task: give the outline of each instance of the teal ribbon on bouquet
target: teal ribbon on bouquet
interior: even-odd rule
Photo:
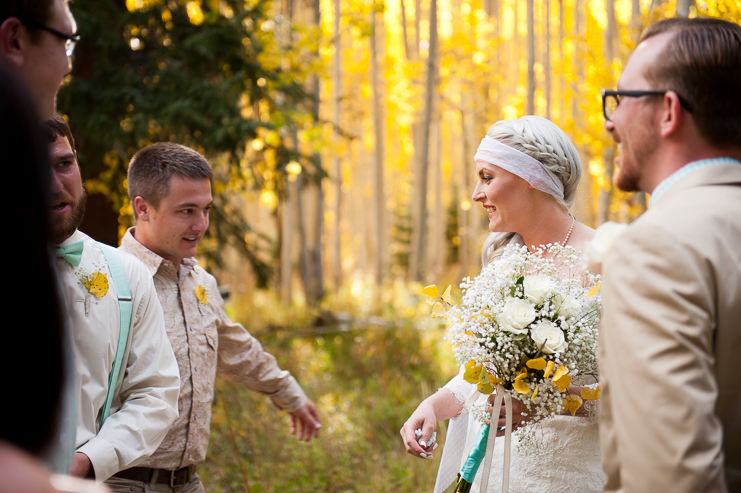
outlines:
[[[480,491],[486,493],[488,485],[494,444],[496,437],[496,433],[490,434],[491,425],[483,424],[480,429],[475,441],[459,475],[459,479],[454,491],[458,493],[468,493],[483,460],[484,468]],[[502,493],[509,493],[509,477],[512,422],[512,405],[511,394],[501,385],[497,385],[495,400],[490,417],[490,423],[495,423],[494,412],[498,416],[503,400],[505,404],[505,413],[506,417],[504,455],[502,481]],[[480,392],[475,392],[466,403],[466,407],[474,403],[480,396]]]

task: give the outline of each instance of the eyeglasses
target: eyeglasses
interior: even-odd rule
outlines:
[[[639,97],[663,95],[670,91],[656,90],[628,90],[618,91],[602,89],[601,92],[603,107],[603,113],[606,120],[610,122],[620,103],[622,97]],[[681,104],[690,114],[692,111],[689,105],[685,99],[678,95],[677,95]]]
[[[41,29],[46,31],[66,41],[65,46],[66,52],[66,56],[70,57],[73,54],[76,44],[80,39],[80,34],[67,35],[59,31],[34,21],[23,21],[23,24],[31,28]]]

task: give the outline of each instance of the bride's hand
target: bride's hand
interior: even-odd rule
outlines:
[[[428,400],[424,400],[418,407],[401,428],[400,433],[407,452],[414,456],[429,459],[433,458],[432,452],[437,446],[437,444],[426,446],[436,426],[437,418],[432,404]],[[419,429],[423,430],[418,442],[415,432]]]
[[[512,419],[513,431],[517,429],[522,424],[524,424],[524,420],[522,414],[523,404],[518,399],[513,397],[512,400]],[[502,436],[505,434],[506,418],[506,408],[503,401],[498,414],[492,413],[495,416],[499,416],[497,423],[497,431],[496,436]],[[489,398],[489,410],[490,410],[496,394],[491,394]]]

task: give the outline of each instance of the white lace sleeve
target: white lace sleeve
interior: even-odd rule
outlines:
[[[461,368],[458,374],[439,390],[439,392],[450,392],[461,406],[461,412],[450,420],[442,452],[442,456],[435,486],[434,493],[443,493],[456,478],[461,466],[465,452],[470,446],[470,436],[473,423],[468,411],[462,406],[476,389],[476,386],[467,382],[463,378],[464,368]]]
[[[446,390],[452,393],[458,403],[462,406],[473,393],[476,389],[475,385],[465,381],[463,378],[465,368],[461,367],[459,373],[444,386],[441,390],[442,391]],[[453,420],[467,412],[464,408]]]

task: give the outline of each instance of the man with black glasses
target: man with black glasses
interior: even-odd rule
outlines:
[[[48,119],[54,115],[56,106],[56,95],[64,76],[71,71],[70,57],[79,38],[76,32],[76,23],[69,9],[67,0],[3,0],[0,4],[0,61],[18,73],[26,84],[35,100],[39,114],[42,119]]]
[[[608,477],[604,491],[615,492],[711,492],[741,491],[741,397],[736,370],[741,350],[741,143],[741,26],[723,20],[674,18],[650,25],[625,67],[616,91],[603,91],[605,127],[619,146],[615,183],[621,190],[651,193],[650,210],[634,222],[609,250],[603,265],[603,307],[600,337],[600,371],[603,387],[600,429],[603,465]]]

